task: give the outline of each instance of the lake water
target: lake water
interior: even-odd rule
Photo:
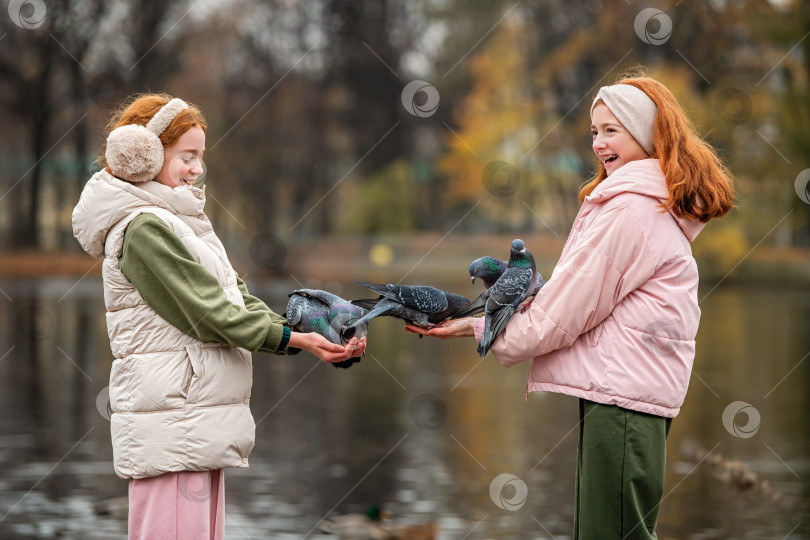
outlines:
[[[227,538],[325,538],[316,525],[329,514],[362,512],[373,503],[391,512],[395,523],[437,523],[441,538],[570,538],[574,515],[573,495],[578,410],[575,398],[550,394],[524,395],[527,364],[503,370],[491,356],[480,360],[472,340],[438,341],[405,334],[399,321],[386,319],[372,323],[367,357],[348,370],[338,370],[304,353],[293,358],[254,354],[254,383],[251,407],[257,423],[257,440],[249,469],[226,471]],[[810,538],[810,332],[810,294],[802,290],[721,287],[711,292],[709,285],[700,291],[702,314],[695,369],[685,404],[669,436],[666,484],[657,533],[661,539]],[[124,538],[126,517],[98,514],[96,503],[126,495],[127,483],[113,475],[105,394],[111,360],[99,280],[4,281],[0,288],[0,538]],[[256,288],[280,312],[294,283]],[[350,297],[361,292],[333,284],[332,290]],[[491,496],[493,481],[502,474],[500,488]]]

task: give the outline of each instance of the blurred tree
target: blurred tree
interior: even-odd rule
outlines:
[[[342,215],[340,230],[348,233],[373,235],[378,234],[401,234],[413,231],[415,224],[414,219],[416,202],[412,166],[406,159],[400,159],[392,163],[387,167],[369,176],[348,192],[341,205]]]
[[[44,160],[53,147],[72,131],[75,152],[82,158],[78,162],[83,164],[87,149],[88,134],[86,120],[87,96],[83,65],[105,9],[105,3],[100,0],[87,0],[80,2],[61,0],[43,4],[21,5],[17,14],[10,7],[8,18],[0,17],[0,30],[8,39],[0,51],[0,71],[5,95],[6,112],[16,117],[14,125],[28,132],[28,145],[16,147],[20,154],[30,156],[34,163],[10,185],[4,196],[9,196],[13,202],[10,206],[13,212],[11,236],[11,245],[35,247],[39,245],[40,194],[42,185]],[[14,22],[11,16],[18,16],[20,21]]]
[[[789,165],[781,183],[783,190],[788,191],[799,172],[809,167],[807,159],[810,153],[810,76],[810,6],[806,1],[794,0],[773,18],[779,23],[768,25],[768,34],[780,49],[787,49],[787,54],[776,60],[768,77],[773,78],[768,86],[777,90],[780,99],[774,120],[777,126],[779,146],[786,155]],[[794,190],[790,195],[791,207],[795,211],[792,217],[793,242],[803,246],[810,246],[810,205],[798,197]],[[810,193],[810,184],[802,186],[806,193]]]
[[[346,179],[361,178],[410,153],[410,124],[400,121],[401,111],[400,95],[404,83],[400,60],[412,45],[412,17],[403,3],[389,1],[377,2],[310,0],[295,6],[280,1],[240,3],[233,31],[240,35],[230,43],[229,65],[225,68],[226,101],[222,126],[224,132],[240,124],[225,140],[229,155],[239,155],[248,137],[266,142],[273,151],[251,154],[252,163],[244,165],[239,181],[251,194],[249,205],[254,208],[260,230],[280,229],[285,233],[327,233],[335,224],[336,198],[331,195]],[[274,119],[268,128],[267,118]]]
[[[797,144],[794,156],[806,151],[805,118],[807,114],[806,79],[801,61],[785,61],[790,82],[758,88],[757,81],[785,55],[769,32],[781,32],[784,49],[801,41],[809,25],[800,17],[793,16],[799,2],[777,8],[765,0],[743,4],[704,0],[697,2],[659,2],[662,19],[636,21],[642,10],[621,0],[578,2],[552,0],[514,9],[472,57],[469,73],[472,78],[470,94],[459,103],[454,120],[458,133],[445,135],[448,152],[438,163],[439,170],[451,177],[451,197],[472,200],[487,195],[480,177],[486,163],[496,155],[516,168],[521,179],[516,188],[524,208],[490,208],[489,216],[510,216],[499,221],[507,225],[517,212],[534,213],[555,231],[570,222],[578,207],[576,192],[596,164],[589,143],[589,105],[599,86],[611,84],[629,68],[639,64],[649,66],[648,73],[665,83],[680,100],[700,131],[716,147],[735,172],[741,192],[750,192],[749,185],[775,186],[789,170],[769,146],[786,125],[785,135]],[[744,221],[751,235],[761,239],[784,212],[785,198],[776,190]],[[651,42],[642,31],[656,34],[668,18],[673,30],[662,42]],[[772,97],[781,93],[787,87],[783,113],[784,121],[774,121],[777,113]],[[795,21],[787,35],[779,20],[792,17]],[[511,92],[517,97],[501,98]]]
[[[542,173],[526,167],[523,159],[539,136],[535,123],[537,107],[527,77],[525,41],[521,39],[528,27],[515,17],[503,22],[488,44],[472,57],[470,69],[473,79],[471,91],[463,100],[455,120],[458,129],[444,136],[450,152],[437,162],[438,170],[449,177],[450,183],[447,199],[451,204],[459,200],[483,200],[484,211],[492,215],[519,217],[528,211],[515,201],[532,202],[532,195],[545,179]],[[512,226],[524,224],[511,221]]]
[[[283,235],[328,234],[337,227],[390,230],[395,222],[408,230],[449,229],[480,200],[458,230],[551,230],[562,236],[578,208],[577,191],[595,164],[589,142],[589,103],[599,86],[611,83],[626,69],[640,63],[675,92],[707,139],[719,149],[737,176],[741,198],[738,222],[750,240],[760,241],[792,207],[792,242],[810,243],[810,211],[790,188],[808,151],[809,7],[802,0],[733,2],[660,0],[655,4],[672,23],[672,32],[662,44],[646,43],[635,24],[642,9],[623,0],[552,0],[530,3],[501,0],[420,0],[413,2],[345,0],[241,0],[203,5],[186,0],[139,3],[129,0],[56,0],[46,3],[46,18],[39,29],[22,29],[4,14],[0,19],[0,118],[4,123],[0,172],[5,190],[0,234],[20,247],[37,245],[44,204],[62,209],[65,238],[70,238],[69,210],[86,175],[87,162],[111,108],[130,91],[169,91],[202,105],[210,124],[206,158],[211,186],[211,213],[238,237],[271,230]],[[412,214],[344,221],[349,208],[377,208],[346,196],[381,198],[387,177],[393,194],[408,185],[408,203],[398,207]],[[410,115],[401,104],[402,89],[413,79],[425,80],[441,93],[440,107],[428,118]],[[69,167],[76,182],[59,184],[60,196],[45,193]],[[662,28],[657,18],[641,30],[655,33]]]
[[[59,46],[54,38],[53,16],[36,28],[27,28],[13,24],[10,17],[0,17],[0,31],[6,40],[0,51],[0,76],[6,97],[4,101],[6,113],[14,117],[14,125],[19,126],[15,141],[24,140],[25,136],[19,133],[23,121],[28,141],[27,147],[12,143],[9,147],[33,157],[33,165],[18,178],[9,181],[8,188],[4,191],[3,198],[9,197],[9,207],[12,211],[11,244],[15,246],[37,246],[37,227],[39,192],[42,170],[42,160],[51,141],[52,124],[55,115],[52,85]],[[21,8],[21,16],[33,17],[34,13],[23,13]],[[28,182],[24,185],[20,185],[27,176]],[[35,15],[45,17],[42,12]],[[18,175],[18,168],[13,174]]]
[[[387,166],[407,151],[406,126],[399,127],[382,139],[391,128],[398,123],[401,109],[400,96],[403,85],[409,81],[402,79],[400,61],[405,51],[399,46],[407,46],[407,42],[399,43],[392,39],[394,26],[408,25],[407,14],[402,2],[390,0],[359,2],[326,2],[323,8],[324,17],[331,17],[332,24],[327,26],[325,60],[328,67],[326,81],[344,88],[349,97],[348,106],[339,112],[342,123],[354,124],[355,155],[361,156],[379,143],[365,158],[362,165],[364,170],[374,171]],[[345,16],[341,27],[334,22],[335,10],[352,10]]]
[[[125,37],[130,51],[129,66],[127,70],[131,73],[129,78],[131,86],[138,91],[159,91],[172,76],[181,69],[183,57],[182,52],[197,43],[184,43],[191,24],[181,24],[195,7],[193,0],[175,0],[144,2],[126,0],[126,17],[119,21],[120,26],[117,35]]]
[[[142,3],[126,0],[107,2],[100,0],[56,0],[47,4],[33,2],[20,5],[22,20],[41,15],[40,26],[25,28],[12,23],[11,17],[0,17],[0,29],[6,41],[0,52],[0,71],[6,112],[14,118],[13,123],[17,130],[28,132],[28,144],[14,142],[10,145],[33,162],[21,176],[10,182],[5,195],[14,200],[9,206],[14,214],[10,235],[11,245],[38,248],[40,241],[39,223],[42,218],[41,198],[46,158],[65,153],[56,147],[66,138],[71,141],[76,184],[80,186],[87,176],[87,160],[91,138],[87,116],[91,98],[97,95],[93,86],[99,65],[104,65],[112,55],[125,53],[128,45],[133,55],[129,70],[119,66],[122,81],[132,73],[135,88],[160,87],[178,64],[182,31],[174,32],[171,39],[163,40],[168,14],[180,3],[171,1]],[[112,40],[108,34],[110,25],[118,25]],[[56,197],[60,204],[70,201],[68,197]],[[108,78],[113,72],[106,70],[104,74]]]

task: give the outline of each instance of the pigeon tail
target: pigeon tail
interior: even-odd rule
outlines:
[[[366,310],[370,311],[379,303],[381,299],[377,298],[378,299],[362,299],[352,300],[351,303]]]
[[[385,285],[370,283],[369,282],[355,281],[354,284],[362,286],[376,292],[381,295],[390,298],[395,298],[395,296],[389,288]]]
[[[515,311],[515,307],[510,305],[499,309],[496,313],[492,314],[485,329],[483,336],[478,348],[479,355],[482,357],[486,356],[493,343],[505,328]]]
[[[474,300],[465,308],[462,309],[449,318],[456,319],[473,316],[484,313],[488,295],[486,290]]]
[[[428,322],[426,314],[410,309],[395,301],[386,298],[382,298],[377,302],[376,306],[363,316],[352,323],[348,325],[344,326],[344,330],[348,330],[379,316],[385,315],[389,315],[404,319],[410,322],[412,321],[423,326],[427,326]]]
[[[381,299],[377,304],[362,317],[356,320],[352,323],[344,326],[343,330],[345,331],[353,328],[363,323],[366,323],[372,319],[378,316],[382,315],[387,311],[389,307],[384,304]]]

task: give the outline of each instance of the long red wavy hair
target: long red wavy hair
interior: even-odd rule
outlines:
[[[700,137],[683,109],[671,92],[661,83],[649,77],[627,77],[617,83],[635,86],[647,94],[655,103],[658,109],[653,126],[653,137],[654,149],[651,158],[658,158],[665,176],[670,198],[664,205],[664,211],[672,210],[676,215],[705,222],[724,215],[732,209],[735,193],[732,176],[713,148]],[[582,202],[608,174],[600,160],[596,174],[581,189],[579,195]]]
[[[96,161],[103,168],[110,172],[105,159],[106,143],[106,136],[117,127],[134,124],[146,125],[157,112],[173,98],[169,95],[164,93],[157,94],[148,93],[146,94],[135,94],[126,99],[113,113],[105,129],[105,136],[100,153]],[[188,108],[181,111],[172,121],[163,133],[159,136],[164,148],[174,146],[182,135],[194,126],[198,126],[207,132],[207,123],[201,111],[197,106],[187,102]]]

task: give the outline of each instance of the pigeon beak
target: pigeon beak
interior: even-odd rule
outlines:
[[[474,284],[476,277],[477,276],[472,276],[471,279],[471,283]]]

